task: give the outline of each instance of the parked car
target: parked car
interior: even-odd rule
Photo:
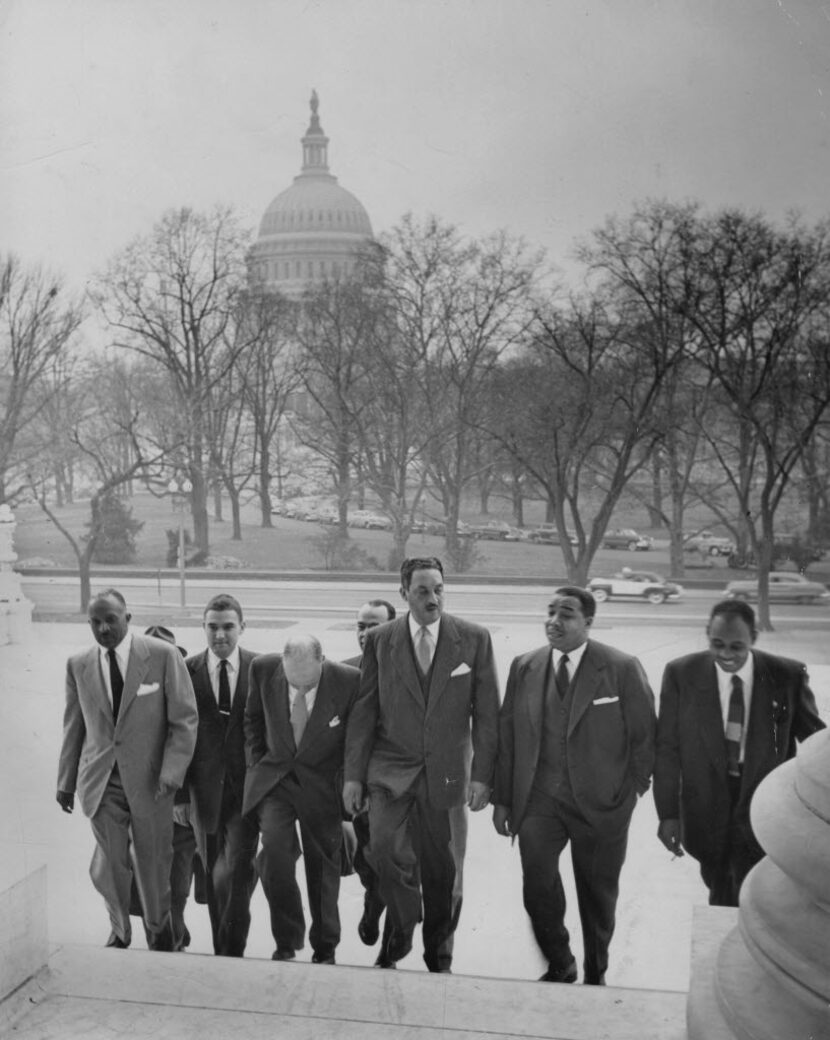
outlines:
[[[729,538],[714,535],[712,531],[704,529],[691,536],[684,537],[683,546],[684,551],[698,552],[702,554],[713,556],[728,556],[735,551],[735,543]]]
[[[654,604],[679,600],[684,590],[681,585],[668,581],[658,574],[646,571],[634,571],[629,568],[625,568],[611,578],[594,578],[589,581],[588,587],[598,602],[603,602],[613,597],[642,599]]]
[[[506,540],[511,530],[510,525],[504,522],[495,520],[483,523],[469,525],[469,531],[472,536],[484,540],[494,540],[501,541]]]
[[[542,523],[536,528],[531,530],[528,535],[528,540],[540,544],[561,545],[559,533],[555,523]],[[574,534],[568,532],[567,536],[571,545],[578,545],[578,540]]]
[[[626,549],[630,551],[647,551],[653,548],[652,537],[639,535],[634,529],[628,528],[608,530],[603,538],[603,547],[607,549]]]
[[[391,530],[392,526],[392,521],[387,517],[379,514],[369,513],[363,517],[363,521],[361,525],[364,529],[379,530]]]
[[[769,575],[769,599],[777,601],[793,601],[801,603],[825,602],[830,600],[830,591],[826,585],[809,579],[800,573],[772,571]],[[758,579],[743,579],[728,583],[724,591],[726,598],[749,600],[758,598]]]

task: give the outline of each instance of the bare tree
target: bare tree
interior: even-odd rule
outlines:
[[[80,307],[66,296],[60,280],[45,274],[40,268],[26,268],[18,258],[10,255],[0,259],[0,502],[13,499],[21,487],[13,482],[17,471],[22,482],[29,459],[29,448],[21,454],[27,431],[62,383],[50,382],[49,375],[54,372],[59,360],[67,356],[74,335],[83,320]]]
[[[196,544],[206,552],[209,541],[207,501],[211,446],[207,411],[212,391],[227,378],[239,352],[247,346],[245,338],[231,333],[230,326],[238,312],[235,303],[244,286],[246,237],[232,211],[220,207],[206,215],[184,208],[166,213],[148,236],[139,237],[111,262],[93,294],[116,337],[116,345],[133,351],[163,366],[175,394],[181,420],[186,429],[185,462],[192,487],[191,506]]]

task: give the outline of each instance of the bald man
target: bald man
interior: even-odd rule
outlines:
[[[255,817],[261,834],[261,849],[255,864],[270,908],[272,934],[276,944],[273,960],[291,960],[304,945],[305,923],[296,873],[301,838],[311,922],[309,933],[313,963],[335,964],[335,951],[341,937],[338,904],[341,864],[342,830],[338,787],[342,777],[346,722],[358,691],[360,674],[357,668],[325,660],[319,641],[312,635],[294,635],[287,641],[282,654],[261,655],[252,662],[244,720],[247,768],[242,811]]]

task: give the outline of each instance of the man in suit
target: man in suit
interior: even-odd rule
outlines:
[[[619,877],[625,858],[629,824],[638,796],[647,790],[653,765],[655,720],[653,695],[638,659],[588,638],[595,613],[595,600],[588,590],[568,585],[557,590],[549,605],[545,628],[548,645],[513,659],[499,721],[499,747],[493,821],[499,835],[518,836],[523,875],[523,896],[537,942],[549,965],[541,980],[574,983],[578,974],[565,922],[565,899],[558,860],[569,840],[584,944],[584,983],[604,985],[610,943],[614,930]]]
[[[401,594],[410,609],[405,616],[369,630],[364,643],[360,695],[348,725],[343,800],[348,813],[361,811],[368,786],[370,844],[369,859],[380,879],[380,891],[393,927],[387,952],[394,963],[410,952],[415,925],[423,919],[424,961],[431,972],[451,971],[453,940],[462,904],[462,871],[467,829],[466,805],[477,812],[489,803],[497,743],[498,685],[491,639],[487,630],[443,612],[444,587],[442,562],[433,557],[404,560],[401,569]]]
[[[737,906],[740,887],[748,872],[765,854],[752,833],[749,814],[750,800],[761,780],[778,765],[796,755],[796,744],[823,727],[803,663],[754,649],[757,631],[753,607],[739,600],[724,600],[714,605],[706,629],[710,649],[673,660],[665,667],[660,698],[654,783],[654,796],[659,819],[658,838],[673,855],[683,855],[683,847],[699,862],[710,905]]]
[[[342,779],[344,738],[348,717],[357,694],[360,674],[356,668],[325,660],[318,640],[309,634],[289,637],[282,654],[259,655],[251,665],[249,691],[244,720],[248,769],[245,781],[243,812],[253,814],[258,822],[262,845],[256,864],[270,910],[272,933],[276,943],[274,960],[291,960],[304,945],[305,923],[294,867],[302,851],[296,834],[299,823],[311,920],[309,935],[314,963],[333,964],[340,935],[338,904],[341,869],[342,829],[338,787]]]
[[[89,603],[88,618],[97,646],[68,659],[63,740],[59,762],[57,800],[64,812],[72,812],[76,789],[83,812],[90,818],[96,844],[90,871],[93,883],[106,902],[112,927],[107,945],[126,949],[132,940],[129,914],[131,881],[135,873],[150,949],[171,950],[174,945],[170,915],[170,876],[173,847],[173,798],[182,783],[195,746],[198,717],[192,687],[182,658],[176,647],[160,640],[131,633],[125,599],[116,589],[107,589]]]
[[[256,882],[255,860],[258,837],[256,822],[242,812],[246,765],[245,756],[244,717],[250,666],[256,655],[238,645],[245,626],[241,605],[233,596],[222,594],[213,597],[205,607],[202,622],[208,648],[188,658],[186,665],[192,681],[200,718],[195,751],[187,776],[198,849],[205,871],[205,895],[209,913],[215,954],[240,957],[244,954],[251,920],[250,902]]]
[[[379,877],[367,859],[370,836],[369,831],[368,812],[364,810],[355,815],[352,821],[356,846],[354,857],[354,867],[364,888],[364,910],[358,925],[358,934],[363,944],[371,946],[377,942],[380,932],[380,920],[385,907],[379,888]],[[355,657],[349,658],[344,663],[360,668],[366,635],[369,630],[396,618],[396,608],[384,599],[373,599],[363,604],[358,611],[356,622],[356,634],[361,653]],[[389,956],[388,943],[391,932],[391,923],[387,914],[380,950],[374,966],[393,969],[395,965]]]

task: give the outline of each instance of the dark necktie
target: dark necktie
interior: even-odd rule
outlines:
[[[309,717],[308,706],[306,700],[306,693],[297,690],[291,710],[290,716],[290,720],[294,736],[295,745],[298,749]]]
[[[231,700],[230,687],[227,670],[228,668],[228,661],[223,659],[219,664],[218,699],[218,707],[220,713],[226,720],[230,714],[231,708]]]
[[[564,699],[568,691],[570,683],[570,679],[567,666],[569,661],[568,654],[563,654],[560,658],[555,677],[556,685],[560,698]]]
[[[428,674],[431,666],[433,653],[431,634],[426,626],[422,626],[419,630],[418,637],[418,643],[416,649],[416,655],[420,670],[425,677]]]
[[[727,771],[730,776],[740,776],[740,752],[745,710],[743,692],[743,681],[736,675],[732,676],[732,689],[729,701],[725,734],[726,738],[727,764]]]
[[[110,682],[112,697],[113,721],[117,721],[124,685],[124,681],[120,669],[115,651],[112,647],[108,652]]]

